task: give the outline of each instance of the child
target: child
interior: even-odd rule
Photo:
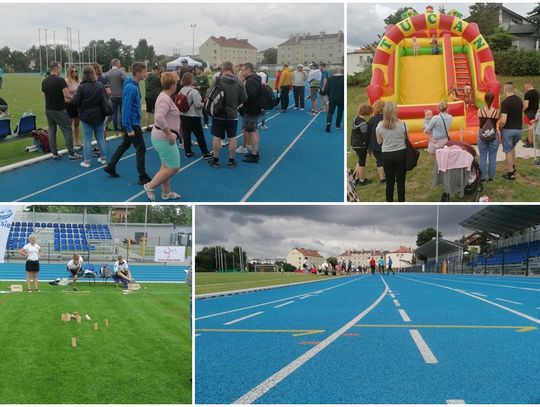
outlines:
[[[413,47],[413,56],[417,56],[419,52],[419,45],[415,36],[412,37]]]
[[[473,105],[473,95],[471,87],[468,84],[464,86],[464,98],[467,109]]]
[[[365,168],[369,142],[369,132],[368,121],[372,113],[372,107],[366,103],[361,103],[358,109],[358,115],[353,119],[351,134],[351,146],[357,155],[358,159],[358,162],[353,175],[356,185],[366,185],[371,182],[365,178]]]
[[[455,102],[460,100],[458,96],[457,95],[457,90],[458,89],[454,88],[449,91],[448,100],[450,102]]]
[[[424,123],[423,130],[424,128],[424,133],[428,134],[428,127],[429,123],[433,116],[433,112],[430,110],[426,109],[424,112],[425,116],[424,119]]]
[[[432,46],[432,55],[436,55],[440,54],[439,46],[438,42],[435,31],[432,35],[432,40],[431,38]]]

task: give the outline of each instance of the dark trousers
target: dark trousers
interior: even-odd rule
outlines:
[[[192,148],[191,133],[193,132],[196,138],[200,148],[203,155],[208,153],[208,149],[207,144],[205,139],[200,117],[193,117],[181,115],[181,121],[182,133],[183,137],[185,153],[188,154],[192,152]]]
[[[391,274],[390,273],[391,271],[394,276],[395,274],[395,273],[392,268],[393,267],[389,265],[387,269],[387,275]]]
[[[404,202],[405,200],[406,162],[406,149],[402,150],[382,153],[383,165],[386,181],[386,202],[393,202],[394,186],[397,182],[398,202]]]
[[[332,119],[334,112],[337,108],[336,120],[335,124],[337,128],[340,128],[343,117],[344,108],[344,104],[343,100],[342,100],[338,102],[332,101],[329,102],[329,109],[327,115],[327,124],[331,124],[332,123]]]
[[[136,151],[136,161],[137,169],[139,177],[143,177],[147,176],[145,168],[145,156],[146,148],[141,127],[139,126],[132,126],[135,133],[134,136],[128,136],[126,131],[124,129],[124,134],[122,143],[118,147],[114,153],[108,165],[112,168],[115,168],[118,162],[125,152],[133,145]]]
[[[285,86],[280,88],[280,92],[281,108],[283,110],[287,110],[289,105],[289,86]]]
[[[305,106],[305,87],[303,86],[293,86],[293,91],[294,103],[296,108],[304,108]]]
[[[122,97],[111,97],[110,99],[112,106],[113,111],[112,115],[113,127],[114,131],[116,132],[121,130],[121,115],[122,101]]]

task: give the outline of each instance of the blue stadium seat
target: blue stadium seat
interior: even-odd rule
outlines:
[[[12,134],[11,130],[11,126],[10,119],[8,118],[3,118],[1,119],[0,120],[0,139],[3,139]]]

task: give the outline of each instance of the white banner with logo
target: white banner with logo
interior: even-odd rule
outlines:
[[[180,262],[185,260],[186,247],[182,246],[155,246],[155,257],[154,262]]]
[[[16,207],[12,206],[0,206],[0,263],[4,263],[4,259],[6,247]]]

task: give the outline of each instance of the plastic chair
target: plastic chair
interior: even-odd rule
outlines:
[[[29,134],[33,131],[37,129],[36,122],[36,115],[32,114],[28,114],[26,112],[20,119],[16,128],[16,134],[18,135],[22,135]]]
[[[11,129],[10,119],[8,118],[4,118],[0,119],[0,139],[3,139],[12,134]]]

